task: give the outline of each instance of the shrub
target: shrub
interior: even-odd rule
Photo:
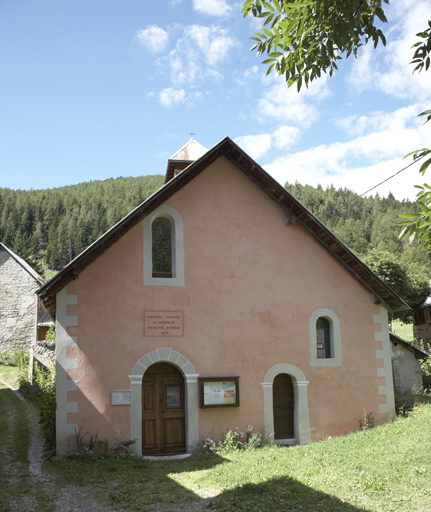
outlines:
[[[55,330],[55,324],[51,324],[45,336],[45,340],[48,341],[55,341],[56,337]]]
[[[48,449],[55,450],[56,442],[56,427],[55,423],[56,407],[55,380],[55,368],[54,364],[46,368],[35,362],[33,373],[34,390],[35,390],[40,410],[40,423],[45,441],[46,441]]]
[[[216,443],[214,440],[209,437],[200,444],[200,448],[208,452],[217,453],[221,453],[236,450],[254,449],[262,447],[264,445],[263,441],[263,437],[261,433],[254,433],[254,427],[249,425],[243,434],[237,426],[234,430],[228,430],[223,439]]]
[[[127,457],[132,455],[132,445],[136,443],[136,440],[129,440],[125,441],[114,438],[113,447],[113,452],[110,453],[109,438],[105,438],[104,440],[99,440],[97,431],[94,437],[92,434],[88,440],[86,440],[88,433],[82,434],[82,428],[81,426],[77,432],[75,429],[75,447],[68,453],[68,457],[73,459],[75,457],[82,458],[82,456],[90,456],[94,459],[103,459],[111,457]]]

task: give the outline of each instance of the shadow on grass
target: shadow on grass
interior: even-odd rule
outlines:
[[[226,491],[211,500],[207,500],[207,508],[223,512],[231,511],[248,512],[254,511],[265,512],[317,512],[355,512],[367,510],[344,502],[337,498],[311,488],[290,477],[281,477],[272,479],[266,482],[255,484],[248,484],[235,489]]]
[[[204,473],[221,464],[229,464],[229,461],[218,455],[197,454],[187,459],[172,461],[149,461],[138,459],[127,459],[116,461],[97,461],[87,464],[62,458],[55,462],[64,468],[72,464],[68,469],[72,471],[73,479],[67,470],[64,476],[78,485],[90,486],[99,491],[99,496],[107,498],[111,507],[123,510],[139,510],[143,512],[158,511],[169,512],[205,510],[214,510],[222,512],[317,512],[355,512],[367,510],[344,502],[337,498],[311,488],[290,477],[274,478],[268,481],[255,484],[248,484],[217,494],[206,482],[199,486],[199,482]],[[175,475],[179,475],[180,482],[176,481]]]

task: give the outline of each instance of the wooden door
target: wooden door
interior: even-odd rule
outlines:
[[[184,378],[178,369],[167,363],[156,363],[147,369],[143,377],[142,404],[142,441],[143,453],[165,454],[185,451],[185,415],[184,392]]]
[[[291,377],[287,374],[278,374],[273,381],[273,403],[274,425],[274,439],[290,439],[294,438],[294,400],[293,385]]]

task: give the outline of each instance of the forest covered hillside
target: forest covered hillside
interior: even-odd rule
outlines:
[[[0,188],[0,240],[44,275],[47,269],[59,270],[122,218],[163,185],[163,175],[121,178],[87,182],[65,187],[42,190],[15,190]],[[431,263],[431,251],[422,249],[417,243],[410,244],[406,239],[399,240],[400,227],[396,226],[401,213],[419,211],[416,202],[396,200],[391,194],[386,198],[376,196],[364,198],[347,189],[323,188],[286,183],[286,189],[326,225],[352,250],[368,263],[373,270],[414,306],[421,302],[428,292]],[[400,282],[400,272],[403,276]]]
[[[385,250],[395,253],[401,253],[414,250],[414,257],[422,261],[430,261],[431,252],[418,251],[418,244],[412,246],[407,239],[398,239],[402,228],[395,225],[401,220],[398,216],[402,213],[419,211],[418,203],[406,200],[402,201],[397,201],[391,193],[387,198],[382,198],[377,195],[365,198],[359,196],[348,188],[336,189],[332,187],[323,190],[320,186],[316,188],[306,185],[286,183],[285,188],[322,222],[355,253],[363,256],[373,249]]]
[[[102,181],[93,181],[65,187],[41,190],[15,190],[0,188],[0,240],[40,272],[47,268],[54,270],[59,270],[72,260],[89,245],[163,185],[163,175],[109,179]]]

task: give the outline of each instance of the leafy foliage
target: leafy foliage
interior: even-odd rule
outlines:
[[[364,258],[364,262],[383,280],[389,285],[413,308],[419,307],[428,296],[430,292],[429,278],[429,274],[427,269],[416,264],[406,265],[397,255],[387,251],[381,251],[374,249],[367,254]],[[404,320],[411,320],[411,313],[404,312],[395,316]]]
[[[233,430],[228,430],[223,439],[221,439],[216,443],[212,438],[208,438],[200,444],[201,449],[210,453],[216,453],[221,454],[238,450],[252,450],[263,447],[265,446],[263,436],[261,433],[254,432],[254,426],[248,425],[244,432],[241,432],[238,427]]]
[[[268,58],[262,62],[268,66],[267,75],[273,71],[280,75],[285,75],[288,87],[296,83],[299,91],[304,82],[306,86],[315,79],[321,76],[321,72],[332,74],[337,68],[336,62],[344,56],[348,57],[352,54],[357,57],[358,48],[371,40],[376,48],[380,40],[384,46],[386,42],[383,32],[377,26],[378,22],[387,22],[380,0],[245,0],[242,11],[245,17],[251,13],[255,17],[263,20],[262,32],[257,32],[251,39],[256,42],[250,50],[256,50],[259,55],[266,53]]]
[[[56,340],[55,329],[55,324],[51,324],[45,336],[45,340],[48,341],[54,341]]]
[[[33,376],[33,380],[34,388],[37,394],[37,399],[40,410],[40,423],[45,440],[47,444],[47,448],[51,449],[51,454],[55,454],[56,438],[56,424],[55,420],[56,412],[55,374],[55,365],[45,368],[37,363],[34,365]]]
[[[423,186],[415,186],[420,190],[417,194],[417,201],[420,208],[421,212],[417,214],[405,214],[400,216],[404,219],[398,224],[404,227],[399,237],[408,236],[411,242],[415,239],[422,241],[427,248],[431,248],[431,187],[426,184]],[[428,21],[428,29],[415,35],[423,40],[414,44],[412,48],[416,48],[411,64],[417,64],[413,71],[421,72],[425,68],[426,72],[430,65],[431,41],[431,21]],[[426,158],[422,163],[420,168],[420,172],[423,176],[431,163],[431,148],[424,148],[410,153],[405,157],[413,155],[413,159],[416,161]],[[418,115],[427,117],[424,124],[431,120],[431,110],[427,110]]]

